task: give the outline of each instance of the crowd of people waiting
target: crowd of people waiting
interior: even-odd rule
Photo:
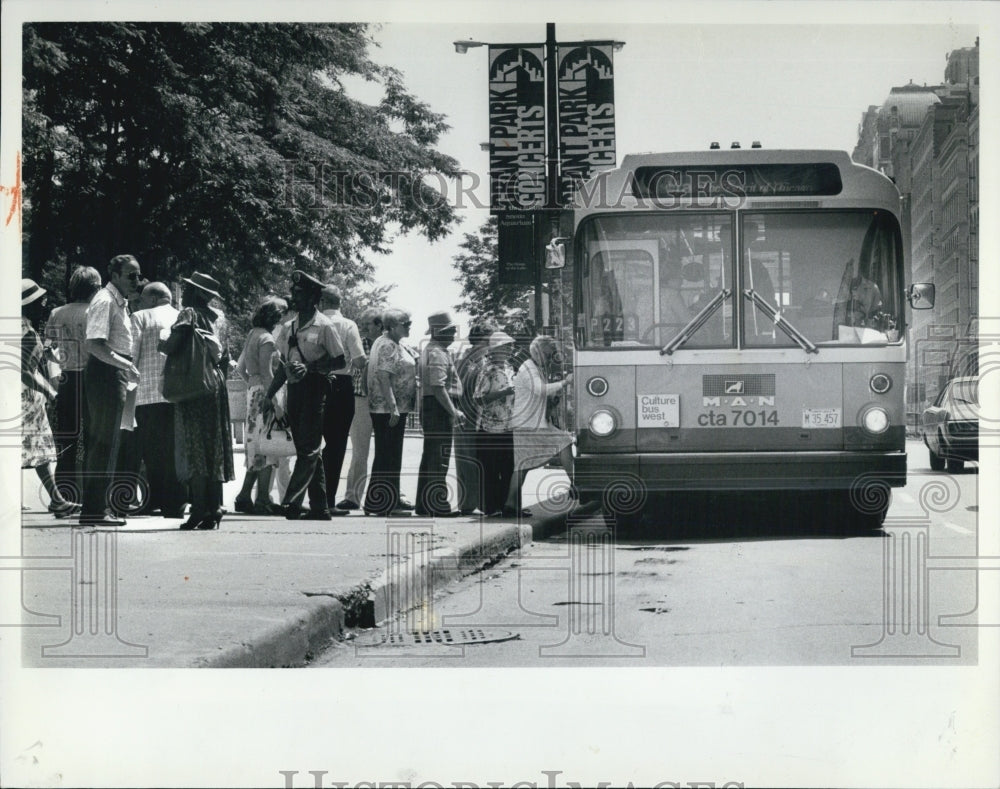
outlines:
[[[365,515],[443,517],[479,514],[494,517],[530,514],[520,506],[525,473],[557,458],[568,472],[572,464],[571,435],[553,424],[552,405],[572,379],[563,374],[559,343],[547,336],[534,337],[525,355],[511,335],[486,322],[474,323],[457,359],[450,353],[459,329],[448,311],[433,312],[419,352],[403,341],[411,335],[412,317],[402,309],[364,310],[357,323],[341,314],[341,291],[302,271],[293,271],[287,298],[270,294],[257,306],[240,356],[233,362],[227,344],[228,323],[216,306],[222,301],[217,280],[198,271],[183,279],[181,306],[175,307],[167,284],[142,280],[139,262],[129,254],[112,258],[104,287],[98,270],[79,266],[70,277],[67,304],[48,312],[48,292],[31,279],[22,280],[22,352],[23,468],[34,468],[50,498],[49,511],[58,518],[77,516],[81,524],[122,526],[130,513],[184,519],[181,530],[216,529],[224,516],[223,483],[235,479],[232,428],[226,380],[231,369],[247,381],[245,476],[232,508],[242,514],[283,516],[291,520],[328,520],[360,509]],[[408,416],[418,412],[424,439],[414,503],[402,498],[400,479]],[[277,428],[289,434],[289,451],[268,450],[264,440]],[[458,485],[457,507],[450,504],[446,477],[453,455]],[[336,501],[349,438],[352,452],[343,499]],[[373,438],[375,455],[367,468]]]

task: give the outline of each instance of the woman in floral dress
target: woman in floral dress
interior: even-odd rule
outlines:
[[[47,309],[47,291],[30,279],[22,279],[22,357],[21,364],[22,444],[22,468],[34,468],[51,500],[47,510],[60,519],[79,512],[79,503],[66,500],[59,492],[50,467],[57,459],[56,448],[46,409],[47,404],[55,399],[57,391],[47,368],[56,359],[43,343],[38,333],[38,327],[44,319]]]
[[[279,460],[253,452],[260,426],[259,418],[264,395],[273,380],[273,363],[278,354],[274,339],[273,332],[281,317],[287,310],[287,302],[279,297],[269,296],[259,305],[252,318],[252,329],[247,337],[244,349],[239,361],[237,370],[248,382],[247,396],[246,471],[243,485],[234,502],[234,509],[238,512],[248,514],[271,515],[280,513],[280,506],[270,500],[269,494],[273,469],[278,465]],[[256,501],[252,501],[251,496],[255,483],[257,487]],[[279,418],[283,415],[279,405],[276,410]]]

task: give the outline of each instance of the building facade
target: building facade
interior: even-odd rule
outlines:
[[[903,217],[910,248],[910,282],[933,282],[936,287],[935,308],[928,311],[912,311],[909,332],[911,350],[907,381],[907,398],[910,427],[916,429],[921,414],[951,376],[976,373],[975,347],[978,312],[978,103],[979,83],[977,45],[947,53],[943,84],[931,86],[910,84],[892,88],[881,108],[870,106],[863,114],[853,160],[880,170],[893,179],[902,196]]]

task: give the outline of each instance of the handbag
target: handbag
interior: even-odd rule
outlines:
[[[261,455],[273,458],[295,456],[296,451],[290,429],[285,419],[278,419],[273,412],[266,416],[262,413],[257,415],[255,420],[257,429],[252,444],[252,455]]]
[[[171,337],[167,344],[167,358],[164,365],[161,393],[165,400],[174,403],[184,402],[216,393],[220,386],[220,375],[204,337],[190,324],[174,324],[173,333],[187,335],[179,338]]]

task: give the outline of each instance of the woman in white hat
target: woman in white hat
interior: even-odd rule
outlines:
[[[45,405],[55,399],[57,390],[54,381],[50,380],[47,365],[52,359],[37,330],[47,311],[47,291],[30,279],[22,279],[22,352],[21,367],[22,441],[22,468],[34,468],[50,497],[49,511],[59,519],[76,513],[81,509],[79,504],[63,498],[57,487],[50,466],[58,457]]]

